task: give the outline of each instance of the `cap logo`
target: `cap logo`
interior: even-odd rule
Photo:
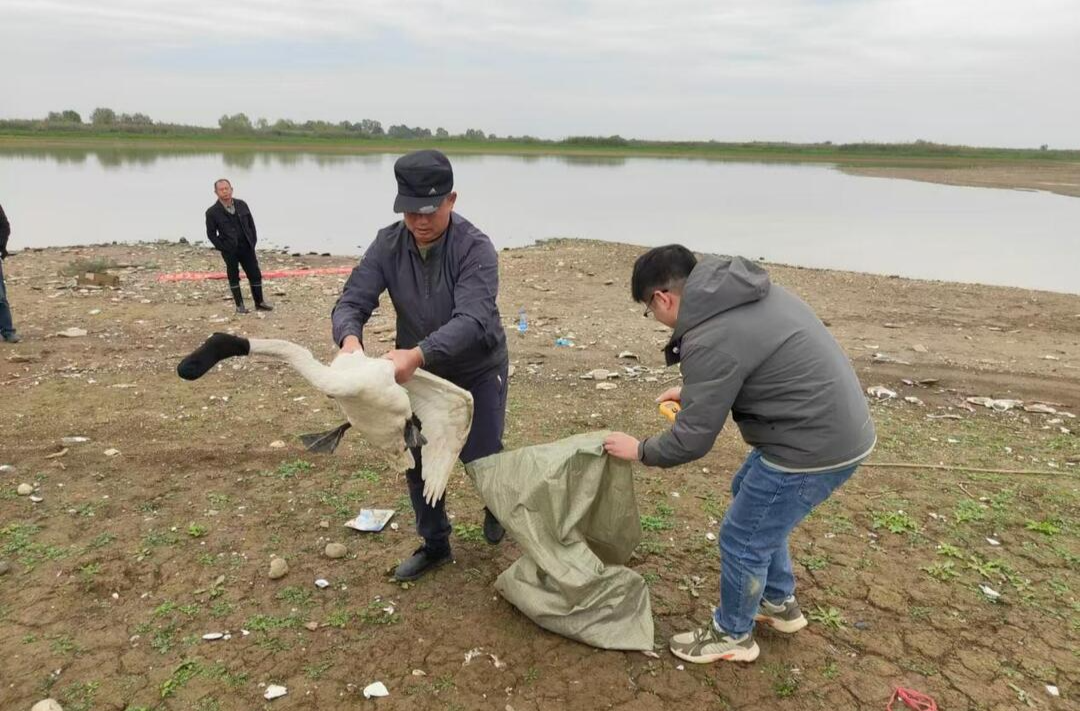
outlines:
[[[437,194],[437,191],[433,186],[428,193],[429,195],[433,195]]]

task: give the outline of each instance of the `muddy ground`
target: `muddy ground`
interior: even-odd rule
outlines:
[[[270,315],[233,316],[223,282],[158,283],[158,272],[220,268],[216,253],[193,245],[145,245],[55,249],[21,253],[4,264],[22,344],[0,348],[0,485],[0,557],[12,566],[0,579],[0,709],[23,709],[51,694],[68,710],[397,709],[882,709],[898,684],[931,694],[942,709],[1074,708],[1080,692],[1080,547],[1077,540],[1080,464],[1080,297],[1024,290],[916,281],[849,273],[770,267],[773,278],[808,299],[846,349],[865,387],[884,385],[899,396],[872,402],[880,438],[873,462],[959,466],[960,470],[866,466],[796,532],[792,540],[802,606],[813,622],[792,638],[759,630],[760,658],[752,665],[683,666],[665,650],[668,635],[705,622],[717,598],[718,551],[710,540],[728,500],[728,484],[747,448],[730,427],[705,460],[671,470],[636,469],[638,505],[646,530],[632,564],[650,583],[659,657],[591,649],[539,629],[494,593],[492,582],[519,554],[513,542],[489,547],[480,536],[481,503],[461,471],[452,479],[447,507],[454,516],[456,563],[409,587],[390,582],[389,571],[416,547],[404,482],[355,436],[334,455],[307,455],[294,435],[336,425],[336,408],[281,363],[254,359],[231,362],[194,384],[176,378],[176,361],[215,330],[293,339],[330,359],[329,314],[344,276],[277,279],[267,289],[278,308]],[[636,247],[564,240],[501,253],[502,306],[513,361],[506,445],[517,447],[608,427],[646,436],[664,426],[651,401],[678,373],[661,369],[665,330],[629,301],[627,282]],[[59,272],[80,259],[118,263],[119,288],[80,289]],[[363,506],[397,508],[399,529],[359,535],[341,524]],[[349,258],[264,254],[263,268],[348,265]],[[1018,399],[1045,412],[995,411],[965,402],[971,396]],[[601,391],[580,375],[597,367],[624,373],[614,390]],[[385,305],[368,343],[388,348],[392,315]],[[287,558],[291,572],[279,581],[267,577],[271,554]],[[331,561],[321,554],[328,540],[347,544],[346,558]],[[379,679],[391,696],[365,701],[360,690]],[[287,697],[263,701],[265,684],[285,685]],[[523,306],[531,326],[522,338],[513,326]],[[463,663],[475,647],[499,657],[501,669],[484,655]],[[20,483],[32,484],[39,503],[15,492]],[[89,332],[73,339],[53,335],[72,326]],[[227,631],[231,639],[206,643],[202,634]],[[975,469],[1023,470],[1022,474],[978,473]]]

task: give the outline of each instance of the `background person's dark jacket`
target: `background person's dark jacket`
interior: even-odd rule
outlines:
[[[0,206],[0,256],[7,256],[7,245],[11,230],[9,222],[3,210],[2,206]]]
[[[377,306],[383,290],[389,292],[397,317],[395,347],[402,349],[420,347],[424,357],[424,369],[466,388],[480,379],[505,367],[508,359],[506,340],[496,301],[498,290],[498,259],[496,250],[486,235],[460,215],[453,213],[446,233],[430,250],[426,259],[421,258],[413,237],[402,220],[381,230],[349,278],[332,313],[333,339],[339,346],[346,336],[353,335],[363,341],[362,329]]]
[[[236,253],[241,252],[245,244],[254,251],[257,239],[256,227],[250,210],[246,202],[242,200],[233,198],[233,204],[236,210],[235,216],[229,214],[219,200],[206,210],[206,229],[208,238],[215,248],[222,252]]]

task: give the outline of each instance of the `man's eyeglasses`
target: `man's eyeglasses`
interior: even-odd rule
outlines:
[[[652,304],[655,299],[657,294],[662,292],[666,293],[670,290],[667,289],[655,290],[652,295],[646,303],[646,307],[642,317],[649,317],[652,312]]]

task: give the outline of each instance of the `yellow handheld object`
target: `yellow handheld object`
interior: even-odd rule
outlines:
[[[659,404],[659,412],[665,417],[671,421],[674,422],[676,418],[676,414],[682,409],[679,403],[674,401],[665,401]]]

